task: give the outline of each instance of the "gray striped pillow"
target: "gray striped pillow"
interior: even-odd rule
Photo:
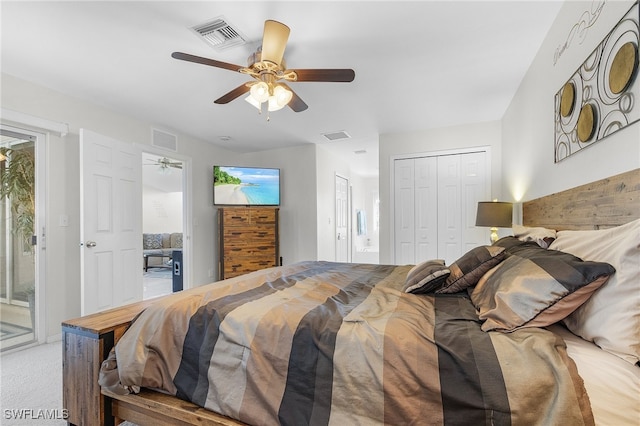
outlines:
[[[484,274],[504,259],[505,255],[505,248],[497,246],[480,246],[472,249],[465,254],[448,267],[452,272],[447,278],[444,286],[437,290],[437,293],[457,293],[475,285]]]
[[[408,272],[403,291],[407,293],[420,294],[433,292],[442,285],[449,275],[450,271],[445,265],[444,259],[436,259],[423,262],[415,266]]]
[[[479,318],[484,321],[482,327],[483,331],[498,330],[510,332],[523,327],[540,327],[549,325],[561,320],[576,309],[589,298],[591,294],[606,282],[610,275],[615,273],[614,267],[607,263],[601,262],[584,261],[577,257],[561,251],[545,249],[532,243],[510,248],[508,257],[500,264],[481,278],[471,295],[471,300],[479,311]]]

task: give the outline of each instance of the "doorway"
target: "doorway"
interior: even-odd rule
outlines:
[[[0,184],[2,188],[0,199],[0,284],[0,349],[3,351],[36,341],[38,336],[38,297],[44,263],[40,254],[41,247],[37,243],[37,230],[41,229],[44,202],[41,200],[44,194],[38,188],[42,187],[40,181],[44,175],[42,158],[44,151],[44,135],[3,125],[0,128]]]
[[[336,256],[335,255],[336,262],[349,262],[350,247],[349,210],[349,180],[336,174],[335,179],[335,208],[336,206],[335,220]]]
[[[182,288],[182,266],[183,262],[182,258],[184,227],[184,189],[183,161],[163,154],[147,152],[142,152],[142,199],[143,263],[143,300],[168,294]]]

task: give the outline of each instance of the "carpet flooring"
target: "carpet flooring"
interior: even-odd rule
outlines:
[[[67,425],[62,407],[62,343],[58,341],[0,355],[0,405],[2,409],[0,416],[0,425],[5,426],[58,426]],[[136,426],[125,421],[125,426]]]

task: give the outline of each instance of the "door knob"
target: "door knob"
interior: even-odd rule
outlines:
[[[95,247],[98,244],[94,241],[87,241],[86,246],[86,247],[91,248]]]

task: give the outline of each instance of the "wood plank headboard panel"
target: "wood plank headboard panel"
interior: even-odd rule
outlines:
[[[628,172],[539,198],[523,203],[523,224],[527,226],[537,226],[559,230],[588,230],[613,227],[629,222],[640,217],[640,168]]]

